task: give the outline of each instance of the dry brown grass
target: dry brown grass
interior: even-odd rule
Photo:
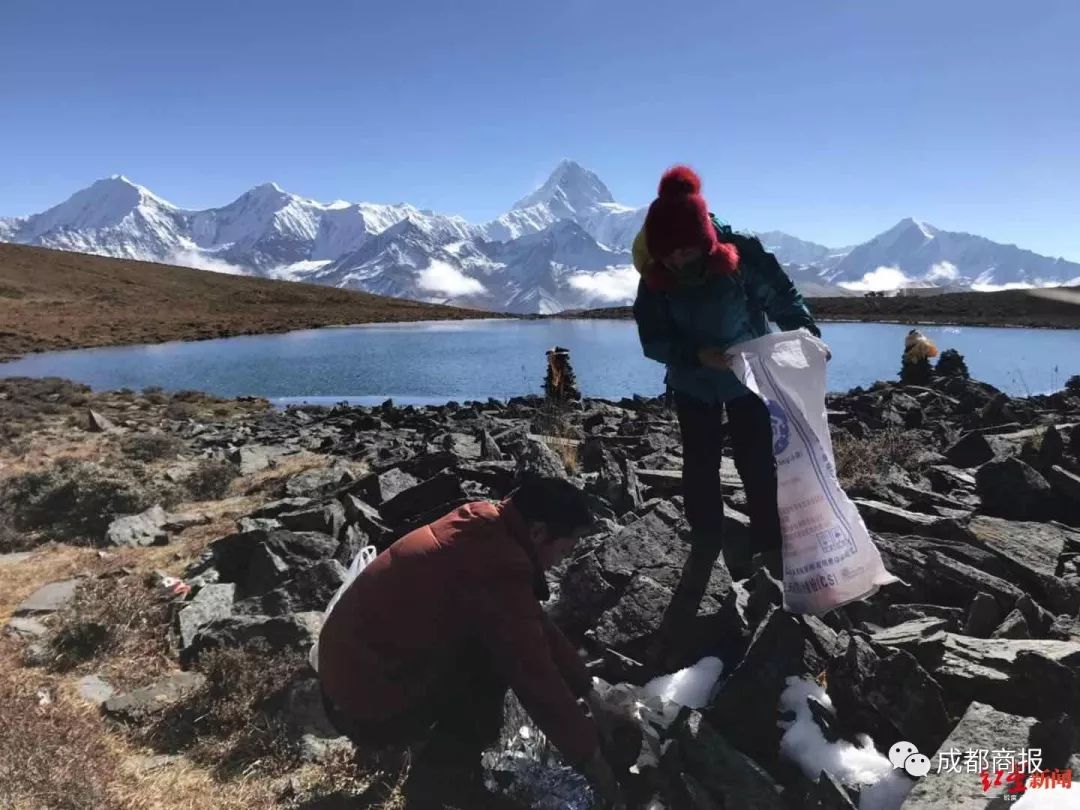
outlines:
[[[19,642],[6,637],[0,644],[0,807],[27,810],[62,808],[158,808],[168,810],[206,807],[208,801],[221,810],[279,807],[363,807],[389,810],[400,807],[402,775],[369,758],[359,762],[340,757],[326,765],[299,765],[295,747],[271,713],[275,699],[305,665],[302,657],[269,655],[258,650],[225,650],[205,655],[200,666],[209,679],[206,688],[151,727],[120,733],[103,723],[97,712],[74,696],[73,681],[92,671],[121,688],[143,685],[176,665],[164,640],[169,611],[144,578],[148,571],[195,555],[214,533],[207,530],[174,548],[124,549],[104,560],[90,550],[54,545],[37,551],[31,559],[0,570],[5,586],[0,589],[3,613],[40,583],[75,573],[98,573],[124,563],[140,572],[88,581],[80,590],[77,603],[56,618],[62,640],[52,648],[61,653],[50,668],[23,668]],[[94,624],[108,628],[81,656],[73,656],[70,641],[81,637],[73,629]],[[44,690],[51,702],[39,706],[38,689]],[[18,595],[10,598],[8,585],[14,585]],[[92,778],[83,778],[83,769],[92,769]]]
[[[211,806],[223,809],[363,807],[384,810],[401,807],[401,772],[373,756],[359,762],[338,756],[325,765],[300,765],[295,745],[275,718],[275,700],[305,663],[299,659],[232,650],[206,655],[201,664],[208,677],[207,687],[150,728],[119,730],[75,695],[74,682],[84,674],[96,673],[119,689],[143,686],[177,665],[167,640],[171,606],[154,591],[154,571],[178,574],[215,539],[235,530],[235,520],[272,496],[289,476],[335,462],[326,456],[304,452],[281,459],[275,467],[248,477],[218,476],[213,496],[227,489],[223,500],[178,503],[177,510],[204,512],[211,521],[174,536],[166,547],[97,549],[68,545],[37,536],[31,557],[0,568],[0,623],[6,621],[19,603],[42,584],[78,576],[86,578],[74,604],[46,622],[57,634],[48,644],[53,657],[42,667],[24,668],[21,641],[0,638],[0,805],[5,810],[72,808],[186,810]],[[124,436],[87,434],[77,423],[82,414],[48,412],[18,442],[0,448],[0,479],[50,473],[65,456],[69,465],[93,462],[109,471],[124,458]],[[156,430],[170,405],[178,404],[225,419],[261,407],[258,403],[225,404],[193,393],[168,396],[154,391],[141,395],[119,392],[101,396],[100,410],[112,419],[136,420],[140,430]],[[138,454],[165,457],[142,466],[148,478],[170,462],[171,444],[139,439]],[[357,476],[367,471],[363,465],[349,464]],[[38,689],[49,697],[41,704]]]
[[[97,710],[74,695],[69,681],[52,673],[18,667],[18,643],[6,637],[0,640],[0,767],[0,807],[10,810],[187,810],[211,805],[222,810],[259,810],[278,806],[279,787],[269,780],[238,779],[220,783],[210,772],[182,759],[152,770],[143,764],[152,752],[131,746],[123,737],[110,733]]]
[[[87,574],[103,562],[93,550],[82,547],[74,547],[56,543],[51,543],[35,548],[30,558],[17,563],[0,567],[0,625],[8,620],[17,606],[35,590],[48,582],[66,579]]]
[[[168,482],[156,480],[141,462],[122,460],[105,463],[79,460],[68,457],[59,459],[50,468],[7,478],[0,493],[0,510],[7,514],[16,529],[46,532],[48,537],[89,544],[100,543],[113,519],[120,515],[139,513],[158,503],[169,508],[182,499],[182,489]]]
[[[253,645],[244,649],[227,648],[208,652],[201,656],[195,668],[206,676],[206,684],[181,704],[172,708],[145,728],[131,730],[134,738],[164,752],[182,752],[193,761],[211,768],[222,779],[241,774],[281,775],[299,766],[298,752],[289,739],[288,730],[272,710],[306,666],[305,658],[298,654],[273,653]]]
[[[76,675],[96,673],[119,689],[137,688],[176,666],[167,640],[172,607],[156,590],[152,573],[145,572],[140,574],[122,574],[89,578],[80,585],[75,600],[52,619],[49,668],[57,672],[70,672]]]
[[[856,488],[870,485],[879,477],[888,473],[891,468],[898,466],[911,472],[918,468],[918,458],[926,451],[926,447],[916,436],[901,430],[890,429],[875,432],[869,438],[861,439],[840,435],[832,442],[839,481],[844,488]]]

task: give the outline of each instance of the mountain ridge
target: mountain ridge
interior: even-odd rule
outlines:
[[[637,279],[630,266],[629,248],[648,210],[621,205],[597,174],[571,160],[562,160],[545,182],[496,219],[480,224],[398,203],[320,202],[290,193],[274,182],[261,183],[222,206],[200,210],[180,208],[120,174],[101,179],[48,210],[28,217],[0,218],[0,241],[176,264],[239,274],[312,282],[441,303],[528,314],[627,303],[634,297]],[[774,230],[757,234],[807,294],[828,295],[914,287],[932,289],[989,289],[1080,282],[1080,265],[974,235],[948,231],[907,217],[889,229],[859,245],[836,249]]]

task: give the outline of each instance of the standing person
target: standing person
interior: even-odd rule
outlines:
[[[318,670],[330,720],[359,745],[425,744],[414,762],[406,788],[410,808],[485,808],[495,801],[482,787],[480,754],[499,740],[505,691],[511,687],[540,729],[590,780],[608,806],[622,806],[617,782],[599,747],[595,720],[603,720],[606,711],[577,652],[541,609],[540,601],[549,597],[544,572],[564,558],[593,519],[584,494],[564,480],[535,478],[524,483],[501,503],[474,502],[402,537],[366,567],[335,604],[320,633]],[[585,698],[594,716],[591,720],[577,701]]]
[[[710,214],[695,171],[679,165],[664,174],[633,249],[635,266],[641,275],[633,310],[645,356],[667,366],[666,382],[674,394],[683,447],[683,491],[687,518],[692,528],[690,554],[657,638],[668,649],[658,650],[668,668],[678,663],[687,628],[698,610],[716,560],[722,549],[736,579],[751,573],[723,535],[723,505],[720,480],[723,417],[726,411],[734,461],[745,489],[753,542],[775,576],[781,576],[781,537],[776,495],[777,481],[769,412],[763,401],[736,378],[725,352],[734,345],[769,333],[768,318],[787,331],[804,327],[821,336],[804,300],[772,254],[766,252],[758,239],[735,233]]]

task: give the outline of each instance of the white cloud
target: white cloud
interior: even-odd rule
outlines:
[[[609,303],[620,303],[632,301],[636,294],[640,274],[632,266],[611,268],[593,273],[581,273],[568,277],[570,286],[598,300]]]
[[[942,261],[932,266],[925,278],[926,281],[936,282],[937,281],[956,281],[959,277],[959,271],[955,264],[947,261]]]
[[[331,264],[332,260],[304,260],[295,263],[273,267],[266,270],[266,275],[271,278],[291,281],[300,280]]]
[[[226,261],[199,251],[178,249],[174,251],[165,259],[165,263],[186,267],[220,273],[236,275],[250,275],[249,270],[243,266],[232,264]]]
[[[842,282],[838,285],[849,290],[866,292],[871,291],[878,291],[895,290],[910,284],[913,280],[904,273],[899,267],[891,266],[880,266],[874,270],[865,274],[860,281]]]
[[[428,267],[419,273],[417,280],[418,285],[421,289],[453,296],[460,296],[483,293],[487,290],[482,283],[477,280],[465,275],[459,270],[446,262],[435,260],[431,260]]]
[[[990,292],[1008,290],[1033,289],[1036,285],[1025,282],[1011,282],[1002,284],[984,283],[975,282],[971,287],[972,291],[983,292]]]

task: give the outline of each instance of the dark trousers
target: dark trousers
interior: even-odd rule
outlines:
[[[693,544],[715,549],[722,544],[726,558],[745,555],[748,563],[750,553],[778,551],[782,545],[777,502],[777,472],[772,447],[771,418],[764,403],[757,395],[749,395],[724,403],[706,403],[675,391],[675,400],[683,447],[683,492],[687,518],[693,530]],[[733,460],[744,486],[751,529],[752,549],[737,549],[729,545],[723,531],[724,517],[720,472],[724,434],[722,415],[726,408],[728,419],[726,432],[730,435]]]
[[[503,723],[503,707],[508,685],[497,672],[487,652],[477,645],[470,645],[459,658],[457,663],[431,694],[403,715],[387,718],[375,723],[355,721],[340,710],[324,694],[324,705],[331,723],[360,748],[409,745],[419,749],[412,766],[413,777],[425,781],[479,774],[481,752],[497,743]],[[363,681],[358,681],[357,688],[363,688]]]

